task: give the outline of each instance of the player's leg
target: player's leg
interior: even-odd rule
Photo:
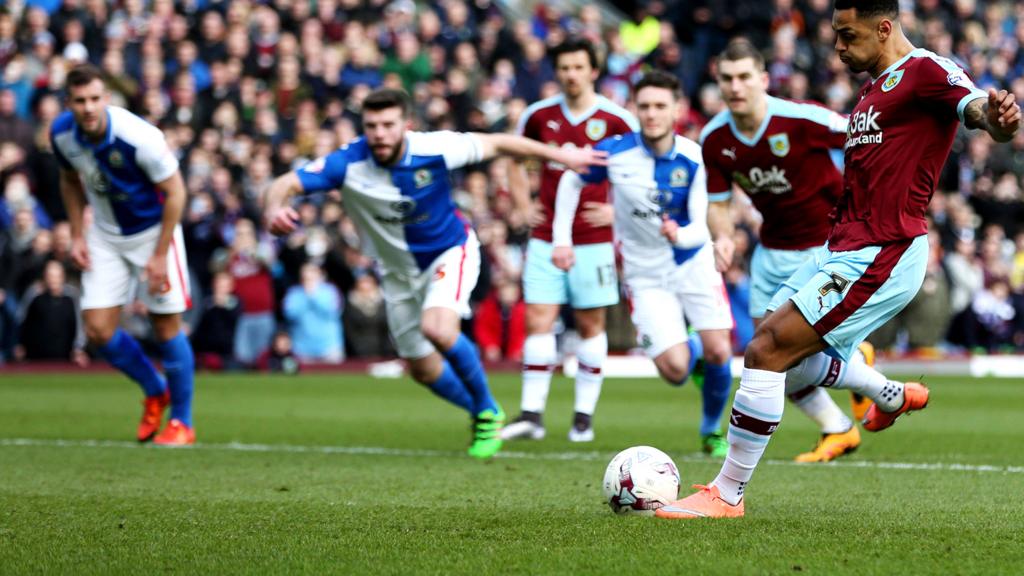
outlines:
[[[576,262],[568,274],[568,288],[580,339],[576,354],[579,366],[575,380],[575,396],[574,421],[569,433],[569,441],[580,442],[592,441],[594,437],[592,422],[603,383],[603,367],[607,358],[608,348],[606,329],[606,309],[619,303],[619,290],[615,262],[614,248],[610,242],[576,246]]]
[[[82,273],[82,297],[81,301],[84,331],[89,342],[105,360],[138,384],[145,394],[143,415],[137,430],[137,439],[142,442],[150,440],[158,431],[164,410],[168,404],[167,384],[134,338],[119,328],[121,308],[129,299],[132,285],[132,270],[129,263],[123,258],[113,241],[94,228],[86,235],[90,257],[91,267]]]
[[[523,290],[526,312],[526,337],[523,350],[521,413],[503,429],[502,434],[503,439],[541,439],[546,435],[542,420],[557,358],[557,347],[554,327],[562,304],[568,303],[567,274],[554,266],[551,260],[552,247],[550,243],[536,239],[529,239],[523,273]]]
[[[140,298],[150,312],[150,318],[158,344],[164,371],[170,395],[171,411],[167,426],[154,440],[155,444],[171,446],[193,445],[195,438],[192,417],[192,403],[194,387],[195,363],[192,347],[181,326],[181,313],[191,307],[189,278],[182,234],[180,226],[175,230],[167,256],[167,284],[155,293],[151,293],[148,283],[143,282],[140,292]],[[141,242],[129,251],[128,257],[135,266],[144,266],[155,243],[155,238],[150,242]]]

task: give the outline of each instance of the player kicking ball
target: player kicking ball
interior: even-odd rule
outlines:
[[[190,306],[189,279],[180,221],[187,193],[176,160],[160,130],[125,109],[108,105],[109,96],[99,70],[86,64],[72,69],[66,79],[68,109],[53,122],[50,135],[53,149],[60,164],[60,185],[72,232],[72,261],[82,269],[83,321],[87,338],[107,361],[140,385],[145,394],[143,415],[136,434],[139,441],[171,446],[193,445],[195,439],[191,410],[195,361],[190,344],[181,328],[181,313]],[[136,340],[118,327],[122,306],[131,301],[137,280],[142,286],[140,298],[147,307],[159,347],[165,374],[161,377]],[[84,209],[87,203],[92,207],[92,225],[85,231]],[[171,418],[158,434],[168,404]]]
[[[589,165],[603,163],[601,152],[553,148],[522,137],[502,134],[409,131],[410,98],[401,90],[381,89],[368,95],[363,104],[363,136],[336,151],[274,181],[268,191],[266,211],[271,232],[280,236],[295,231],[299,215],[286,202],[295,194],[340,189],[347,212],[368,241],[364,249],[379,262],[382,270],[382,289],[388,311],[388,323],[400,357],[408,361],[413,378],[444,399],[466,410],[473,419],[473,436],[467,453],[475,458],[489,458],[501,449],[500,431],[506,415],[492,395],[477,350],[460,329],[461,318],[470,315],[469,298],[479,276],[479,244],[476,235],[458,211],[451,196],[450,171],[502,155],[533,156],[583,170]]]
[[[595,148],[609,153],[608,166],[595,168],[586,174],[565,171],[559,183],[555,208],[553,264],[563,270],[570,270],[575,263],[572,220],[585,185],[610,181],[614,212],[614,232],[622,255],[624,278],[631,299],[632,317],[640,343],[664,379],[675,386],[684,383],[692,371],[702,344],[705,363],[702,422],[700,428],[702,449],[713,456],[724,459],[728,446],[720,431],[720,422],[732,384],[730,331],[733,321],[723,279],[717,270],[706,219],[708,204],[705,171],[698,144],[674,133],[674,124],[679,112],[681,86],[676,76],[655,70],[644,76],[635,87],[635,99],[641,131],[604,139]],[[687,335],[687,319],[700,336],[696,344]]]
[[[751,266],[750,314],[758,326],[769,311],[770,300],[802,264],[824,248],[831,226],[829,217],[843,191],[843,177],[830,156],[833,151],[841,151],[845,145],[848,119],[817,105],[774,98],[766,94],[769,79],[761,53],[747,40],[734,40],[717,59],[717,80],[728,108],[713,118],[701,133],[701,142],[708,178],[710,204],[708,217],[720,271],[727,270],[734,254],[733,225],[729,210],[732,186],[737,184],[747,193],[764,218]],[[827,462],[855,450],[861,443],[860,432],[823,387],[852,390],[855,420],[862,420],[872,402],[868,397],[886,383],[886,377],[873,369],[874,349],[864,341],[847,362],[819,351],[786,373],[786,396],[820,427],[821,437],[814,449],[796,456],[797,462]]]
[[[744,515],[744,490],[783,414],[786,370],[827,349],[848,362],[863,339],[907,305],[922,285],[928,258],[926,209],[961,120],[967,128],[985,130],[998,142],[1009,142],[1020,127],[1021,109],[1007,91],[982,93],[954,62],[913,46],[900,28],[898,0],[835,0],[832,20],[839,58],[854,72],[868,72],[872,78],[863,86],[850,119],[845,150],[844,192],[826,248],[804,263],[768,306],[776,310],[760,325],[746,352],[741,384],[735,396],[729,432],[729,454],[717,478],[694,494],[655,511],[659,518],[739,517]],[[864,420],[865,429],[876,431],[890,427],[900,415],[926,408],[930,391],[919,383],[880,382]]]

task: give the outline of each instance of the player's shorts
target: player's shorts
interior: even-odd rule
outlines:
[[[620,301],[613,243],[599,243],[574,246],[575,265],[567,272],[559,269],[552,262],[553,244],[532,237],[528,243],[525,266],[523,274],[524,300],[529,304],[569,304],[575,309],[589,309],[616,305]]]
[[[751,290],[749,304],[749,312],[752,318],[758,319],[763,318],[773,297],[787,279],[795,273],[805,261],[813,257],[818,250],[825,250],[823,246],[802,250],[789,250],[766,248],[758,243],[754,251],[751,262],[750,276],[751,280]]]
[[[181,226],[176,226],[167,256],[167,274],[168,282],[156,296],[149,294],[148,283],[144,277],[145,266],[154,253],[161,228],[157,225],[136,234],[125,236],[115,236],[93,227],[87,232],[86,239],[91,267],[82,274],[82,309],[98,309],[122,306],[132,302],[136,294],[150,313],[161,314],[181,313],[191,307],[189,276]]]
[[[710,242],[692,258],[661,277],[634,277],[625,279],[630,300],[632,321],[636,327],[638,343],[650,358],[655,358],[673,346],[687,341],[687,321],[696,330],[730,330],[734,324],[729,301],[722,276],[716,269]]]
[[[791,300],[814,329],[832,348],[835,354],[848,361],[862,342],[874,331],[904,308],[916,295],[923,282],[928,262],[929,248],[927,235],[882,246],[872,246],[853,251],[833,252],[825,248],[801,266],[793,276],[787,280],[769,305],[769,310],[775,310],[787,300]]]
[[[437,257],[428,268],[414,276],[385,270],[382,277],[381,287],[387,309],[387,322],[399,356],[406,359],[422,358],[435,351],[434,345],[422,334],[421,323],[423,310],[436,307],[452,309],[465,319],[471,315],[469,302],[470,294],[476,286],[480,271],[480,244],[474,232],[470,230],[467,239],[463,245],[452,247]]]

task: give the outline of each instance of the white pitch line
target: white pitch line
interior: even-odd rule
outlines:
[[[268,444],[253,444],[232,442],[220,444],[200,443],[186,449],[193,450],[247,452],[365,455],[396,457],[465,457],[464,452],[420,449],[402,449],[367,446],[311,446]],[[1009,466],[977,464],[852,461],[846,460],[824,464],[802,464],[787,460],[768,459],[761,463],[774,466],[797,466],[813,469],[826,467],[845,468],[997,473],[1024,474],[1024,466]],[[0,438],[0,447],[112,448],[131,449],[155,449],[135,442],[107,440],[36,439],[29,438]],[[568,452],[529,452],[503,451],[498,454],[498,458],[507,459],[572,461],[602,461],[611,457],[612,453],[572,451]],[[689,463],[711,463],[707,457],[700,454],[675,455],[677,461]]]

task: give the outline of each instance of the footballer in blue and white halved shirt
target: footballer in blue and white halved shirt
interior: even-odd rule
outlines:
[[[72,232],[72,260],[83,269],[81,304],[86,335],[108,361],[138,383],[146,394],[144,413],[137,432],[137,440],[183,446],[194,442],[191,413],[194,364],[192,349],[181,328],[181,313],[190,307],[189,278],[180,221],[187,193],[176,160],[160,130],[127,110],[108,105],[109,96],[99,70],[86,64],[72,69],[67,76],[67,110],[54,120],[50,133],[53,150],[60,164],[60,185]],[[159,375],[133,337],[118,328],[121,307],[135,299],[134,288],[141,285],[139,297],[148,309],[162,357],[165,375]],[[162,432],[157,434],[167,404],[171,406],[170,420]],[[91,206],[91,225],[85,230],[85,205]]]
[[[294,194],[339,189],[345,208],[364,238],[364,250],[378,261],[382,270],[382,289],[387,304],[389,326],[401,357],[409,361],[413,378],[452,403],[466,409],[474,419],[474,435],[468,454],[485,459],[501,449],[498,433],[506,417],[491,394],[476,348],[460,331],[461,317],[469,314],[468,298],[479,276],[479,244],[474,232],[458,211],[452,199],[451,171],[504,154],[537,157],[585,170],[588,165],[601,163],[605,154],[588,150],[565,150],[513,135],[442,132],[415,132],[409,130],[409,96],[398,90],[380,89],[367,96],[363,104],[363,136],[335,151],[275,180],[268,193],[266,206],[270,230],[277,235],[294,231],[298,215],[286,202]]]

